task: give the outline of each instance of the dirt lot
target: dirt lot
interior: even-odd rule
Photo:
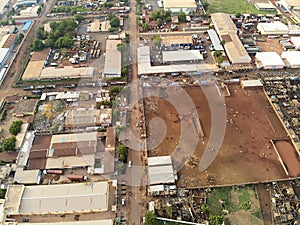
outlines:
[[[266,42],[256,42],[258,46],[261,50],[263,52],[277,52],[280,56],[283,51],[282,47],[279,42],[280,39],[285,39],[281,37],[282,38],[266,38]]]
[[[178,186],[183,187],[242,184],[287,178],[279,162],[276,154],[270,142],[271,139],[280,139],[288,137],[268,102],[262,90],[242,90],[239,85],[228,85],[232,96],[226,98],[227,120],[225,136],[221,148],[212,164],[204,171],[200,171],[198,165],[207,144],[211,128],[211,115],[208,104],[203,92],[200,87],[191,87],[184,89],[193,100],[199,116],[203,130],[207,136],[199,140],[191,160],[180,170],[178,175],[179,179]],[[178,115],[173,107],[163,99],[156,99],[150,103],[156,105],[156,107],[149,107],[149,103],[145,105],[147,123],[156,116],[162,118],[167,125],[167,129],[165,137],[158,146],[149,152],[149,156],[164,155],[172,155],[173,163],[178,160],[173,152],[177,148],[178,140],[184,136],[191,137],[193,133],[184,133],[180,132],[181,126],[178,122]],[[151,141],[156,137],[164,134],[159,134],[160,130],[164,131],[164,129],[157,129],[157,131],[149,134],[149,145],[151,148]],[[209,154],[216,154],[212,152]]]

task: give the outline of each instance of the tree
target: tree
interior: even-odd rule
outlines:
[[[115,110],[114,108],[113,115],[113,116],[117,118],[118,116],[119,118],[120,113],[120,109],[116,108]]]
[[[209,221],[211,225],[222,225],[223,223],[223,217],[219,215],[210,215],[209,217]]]
[[[2,189],[1,187],[0,192],[0,198],[3,199],[4,198],[6,193],[6,189]]]
[[[111,19],[110,22],[111,27],[119,27],[120,23],[119,19],[116,17],[115,17]]]
[[[223,61],[223,55],[221,51],[219,50],[218,50],[214,52],[213,55],[218,65],[220,65]]]
[[[114,6],[115,5],[111,2],[105,2],[103,6],[106,8],[110,8]]]
[[[45,46],[41,40],[37,39],[34,40],[34,41],[30,46],[33,52],[34,51],[39,51],[43,50]]]
[[[167,217],[172,219],[172,206],[166,206],[166,209],[165,207]]]
[[[160,26],[162,25],[162,19],[158,18],[156,21],[159,27]]]
[[[21,127],[23,123],[23,121],[21,120],[15,120],[17,121],[12,121],[14,122],[10,125],[9,130],[10,133],[15,136],[21,131]]]
[[[80,14],[76,14],[74,17],[74,19],[80,23],[81,22],[85,20],[85,18]]]
[[[149,29],[150,28],[148,23],[142,23],[142,27],[143,31],[148,31]]]
[[[119,152],[119,157],[120,161],[124,162],[127,161],[128,152],[128,148],[126,147],[122,144],[120,144],[117,149],[118,154]]]
[[[155,46],[160,46],[161,44],[162,38],[159,36],[155,36],[154,35],[153,40]]]
[[[226,42],[224,41],[226,40],[222,40],[221,42],[220,40],[220,44],[223,46],[224,46]]]
[[[154,225],[156,221],[157,216],[156,215],[155,213],[151,211],[147,211],[145,214],[145,224],[148,225]]]
[[[21,43],[21,42],[23,39],[25,35],[23,33],[19,33],[17,37],[17,41],[16,39],[17,43]]]
[[[127,67],[123,67],[121,70],[121,74],[124,76],[128,75],[128,68]]]
[[[209,209],[207,205],[201,205],[201,210],[205,216],[205,220],[208,216],[209,217],[210,210]]]
[[[167,16],[169,17],[166,17],[166,22],[171,22],[172,20],[171,16]]]
[[[117,43],[117,48],[120,52],[124,52],[125,48],[125,45],[123,43],[119,43],[118,45]]]
[[[14,19],[12,19],[11,22],[12,25],[15,25],[16,23]]]
[[[208,10],[209,6],[209,2],[206,0],[202,0],[202,8],[203,6],[204,10]]]
[[[14,150],[15,148],[16,139],[15,136],[13,136],[9,138],[5,138],[2,143],[2,151],[5,152],[9,152]]]
[[[185,22],[186,21],[186,17],[185,13],[181,10],[178,14],[178,21],[181,22]]]

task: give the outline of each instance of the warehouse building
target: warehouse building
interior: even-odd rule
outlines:
[[[193,39],[191,35],[185,35],[175,36],[167,35],[169,36],[165,36],[161,37],[162,41],[162,45],[166,47],[179,46],[187,45],[192,46],[193,44]]]
[[[103,212],[108,211],[109,182],[94,182],[88,185],[85,183],[61,184],[53,185],[39,185],[35,186],[13,185],[9,185],[5,197],[6,201],[4,207],[7,215],[24,215],[55,214],[73,213],[96,212]]]
[[[37,17],[38,15],[38,13],[40,6],[36,5],[34,5],[30,7],[25,8],[27,9],[20,10],[20,17],[29,17],[29,18],[33,17]]]
[[[148,157],[148,175],[149,185],[166,184],[173,184],[175,183],[176,173],[174,173],[171,156],[161,156],[157,157]]]
[[[290,10],[298,10],[299,12],[300,8],[300,1],[298,0],[280,0],[279,3],[287,9]]]
[[[0,17],[3,17],[5,12],[6,12],[6,10],[5,6],[10,4],[12,2],[9,0],[1,0],[0,3]]]
[[[251,58],[241,42],[237,34],[237,29],[231,18],[229,14],[221,13],[215,13],[211,15],[211,18],[214,24],[217,33],[221,39],[225,41],[224,48],[231,64],[250,64],[251,62]]]
[[[215,50],[224,51],[224,49],[222,45],[219,43],[221,42],[215,30],[210,29],[210,30],[207,31],[213,46],[214,46],[214,48]]]
[[[275,52],[257,52],[255,57],[256,61],[256,64],[259,69],[281,69],[286,66],[285,65],[285,64],[279,55]]]
[[[193,0],[182,0],[184,1],[178,0],[163,0],[164,10],[166,11],[170,10],[173,13],[178,13],[181,11],[185,13],[185,14],[189,14],[196,11],[197,7],[196,2]]]
[[[105,63],[104,68],[104,77],[112,78],[113,77],[121,77],[121,52],[117,49],[117,45],[120,44],[121,44],[121,40],[107,40],[106,45]]]
[[[240,80],[240,84],[242,88],[242,89],[257,88],[263,88],[263,85],[261,81],[257,79],[255,80]]]
[[[263,11],[277,12],[277,10],[275,6],[270,2],[256,2],[258,3],[254,3],[254,5],[258,10]]]
[[[290,68],[300,68],[300,51],[284,51],[283,53],[282,51],[281,57],[286,63],[287,67]]]
[[[276,22],[266,23],[258,23],[257,26],[257,30],[263,35],[278,35],[287,34],[289,33],[289,29],[288,26],[279,21],[274,21]]]
[[[197,72],[201,73],[218,71],[218,67],[214,64],[201,63],[197,64],[181,64],[171,65],[153,66],[151,65],[150,52],[150,47],[148,46],[142,46],[144,47],[140,47],[137,49],[138,61],[138,74],[141,75],[159,74],[166,73],[188,72]]]
[[[162,60],[164,64],[178,62],[182,62],[186,61],[191,62],[198,62],[203,60],[203,55],[198,51],[200,50],[181,50],[177,51],[163,51],[162,54]]]
[[[300,37],[298,36],[293,36],[290,38],[290,42],[294,45],[297,50],[300,50]]]

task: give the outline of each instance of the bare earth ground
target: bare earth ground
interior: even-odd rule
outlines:
[[[207,101],[200,87],[190,87],[184,89],[194,101],[205,136],[204,138],[200,138],[193,156],[192,163],[188,163],[180,170],[178,175],[179,179],[178,184],[181,187],[187,187],[221,185],[231,185],[266,181],[287,178],[279,162],[276,154],[270,142],[271,139],[282,139],[287,137],[286,133],[265,96],[262,90],[254,90],[250,91],[242,90],[239,85],[229,85],[231,96],[226,98],[227,120],[226,131],[222,146],[217,156],[207,170],[201,172],[198,168],[198,165],[206,146],[209,136],[211,128],[211,123],[210,112]],[[162,142],[150,152],[149,150],[149,156],[165,155],[172,155],[173,161],[176,161],[173,152],[177,145],[180,135],[180,125],[175,108],[164,100],[149,98],[146,105],[146,116],[147,124],[155,117],[160,117],[167,125],[167,130],[166,135]],[[164,129],[156,129],[155,135],[150,132],[149,145],[151,147],[151,137],[163,135]],[[192,130],[190,133],[184,133],[180,136],[193,136]],[[181,99],[182,103],[186,100]]]

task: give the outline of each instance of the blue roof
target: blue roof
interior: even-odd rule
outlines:
[[[32,21],[28,21],[28,23],[27,21],[22,29],[22,31],[27,31],[31,25],[32,23]]]

